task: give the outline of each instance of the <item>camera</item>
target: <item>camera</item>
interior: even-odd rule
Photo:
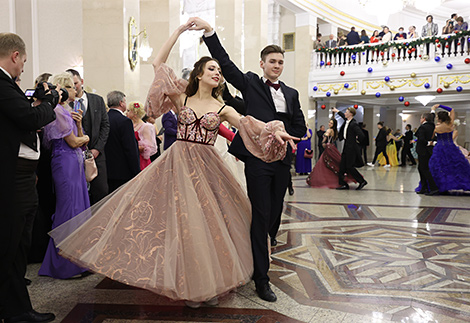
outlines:
[[[59,102],[59,93],[56,89],[56,86],[48,82],[47,84],[49,88],[48,92],[45,90],[44,85],[43,83],[39,83],[36,88],[32,96],[32,97],[42,101],[45,101],[50,103],[52,107],[55,107]],[[68,91],[65,91],[67,90],[60,88],[61,102],[65,102],[68,98]]]

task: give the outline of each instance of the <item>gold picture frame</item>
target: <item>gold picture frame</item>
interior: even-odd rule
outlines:
[[[291,33],[284,33],[283,36],[283,48],[285,52],[295,51],[295,32]]]

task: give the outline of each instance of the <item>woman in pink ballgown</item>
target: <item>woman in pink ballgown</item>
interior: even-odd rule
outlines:
[[[286,134],[282,121],[273,121],[267,124],[248,116],[241,118],[233,108],[224,105],[217,99],[222,88],[219,63],[210,57],[203,57],[196,63],[188,81],[177,78],[173,70],[164,63],[180,34],[192,27],[193,23],[189,21],[177,29],[162,47],[154,61],[155,76],[146,101],[147,113],[154,118],[175,108],[178,116],[177,141],[149,166],[132,180],[69,223],[51,232],[63,255],[83,266],[120,282],[147,289],[175,300],[185,300],[188,306],[198,307],[202,301],[213,305],[217,303],[217,297],[249,281],[253,272],[253,264],[250,238],[251,208],[245,192],[227,167],[213,146],[216,140],[220,123],[225,120],[237,127],[248,149],[256,156],[266,161],[280,160],[286,154],[287,142],[296,139]]]
[[[325,149],[315,165],[315,166],[307,178],[307,184],[316,188],[336,188],[338,185],[338,174],[341,158],[341,154],[335,146],[335,142],[338,137],[337,121],[334,117],[329,122],[329,128],[325,133],[323,137],[323,146]],[[351,176],[347,175],[344,180],[348,183],[355,182],[355,181]]]

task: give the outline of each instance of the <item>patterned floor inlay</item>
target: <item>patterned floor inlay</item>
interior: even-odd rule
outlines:
[[[64,323],[89,322],[97,323],[104,322],[154,322],[232,322],[255,323],[272,323],[276,322],[283,323],[301,323],[301,322],[288,317],[271,310],[253,309],[215,308],[207,308],[191,309],[186,307],[170,306],[140,305],[104,304],[77,304],[62,322]]]

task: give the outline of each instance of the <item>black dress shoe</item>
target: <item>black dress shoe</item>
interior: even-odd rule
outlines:
[[[268,282],[265,284],[256,288],[256,292],[257,292],[259,297],[264,300],[270,302],[274,302],[278,299],[277,298],[275,294],[271,289]]]
[[[422,190],[415,192],[418,194],[426,194],[429,192],[427,191],[422,189]]]
[[[435,190],[431,191],[427,193],[424,194],[427,196],[432,196],[439,195],[439,190]]]
[[[336,188],[336,190],[349,190],[349,186],[346,184],[344,185],[343,185],[339,187]]]
[[[292,196],[294,194],[294,190],[293,187],[290,187],[288,188],[289,194],[290,195]]]
[[[55,315],[51,313],[39,313],[34,310],[30,310],[30,311],[24,313],[17,316],[12,317],[4,319],[4,323],[20,323],[39,322],[50,322],[54,320],[55,319]]]
[[[271,244],[271,247],[277,246],[278,243],[276,238],[271,238],[271,242],[270,240]]]
[[[24,278],[25,282],[25,283],[27,286],[31,285],[32,281],[30,279],[26,278]]]
[[[401,164],[398,166],[403,167],[408,166],[405,164]]]
[[[359,184],[359,186],[355,189],[357,190],[361,190],[364,186],[368,184],[367,181],[364,180],[363,182]]]

